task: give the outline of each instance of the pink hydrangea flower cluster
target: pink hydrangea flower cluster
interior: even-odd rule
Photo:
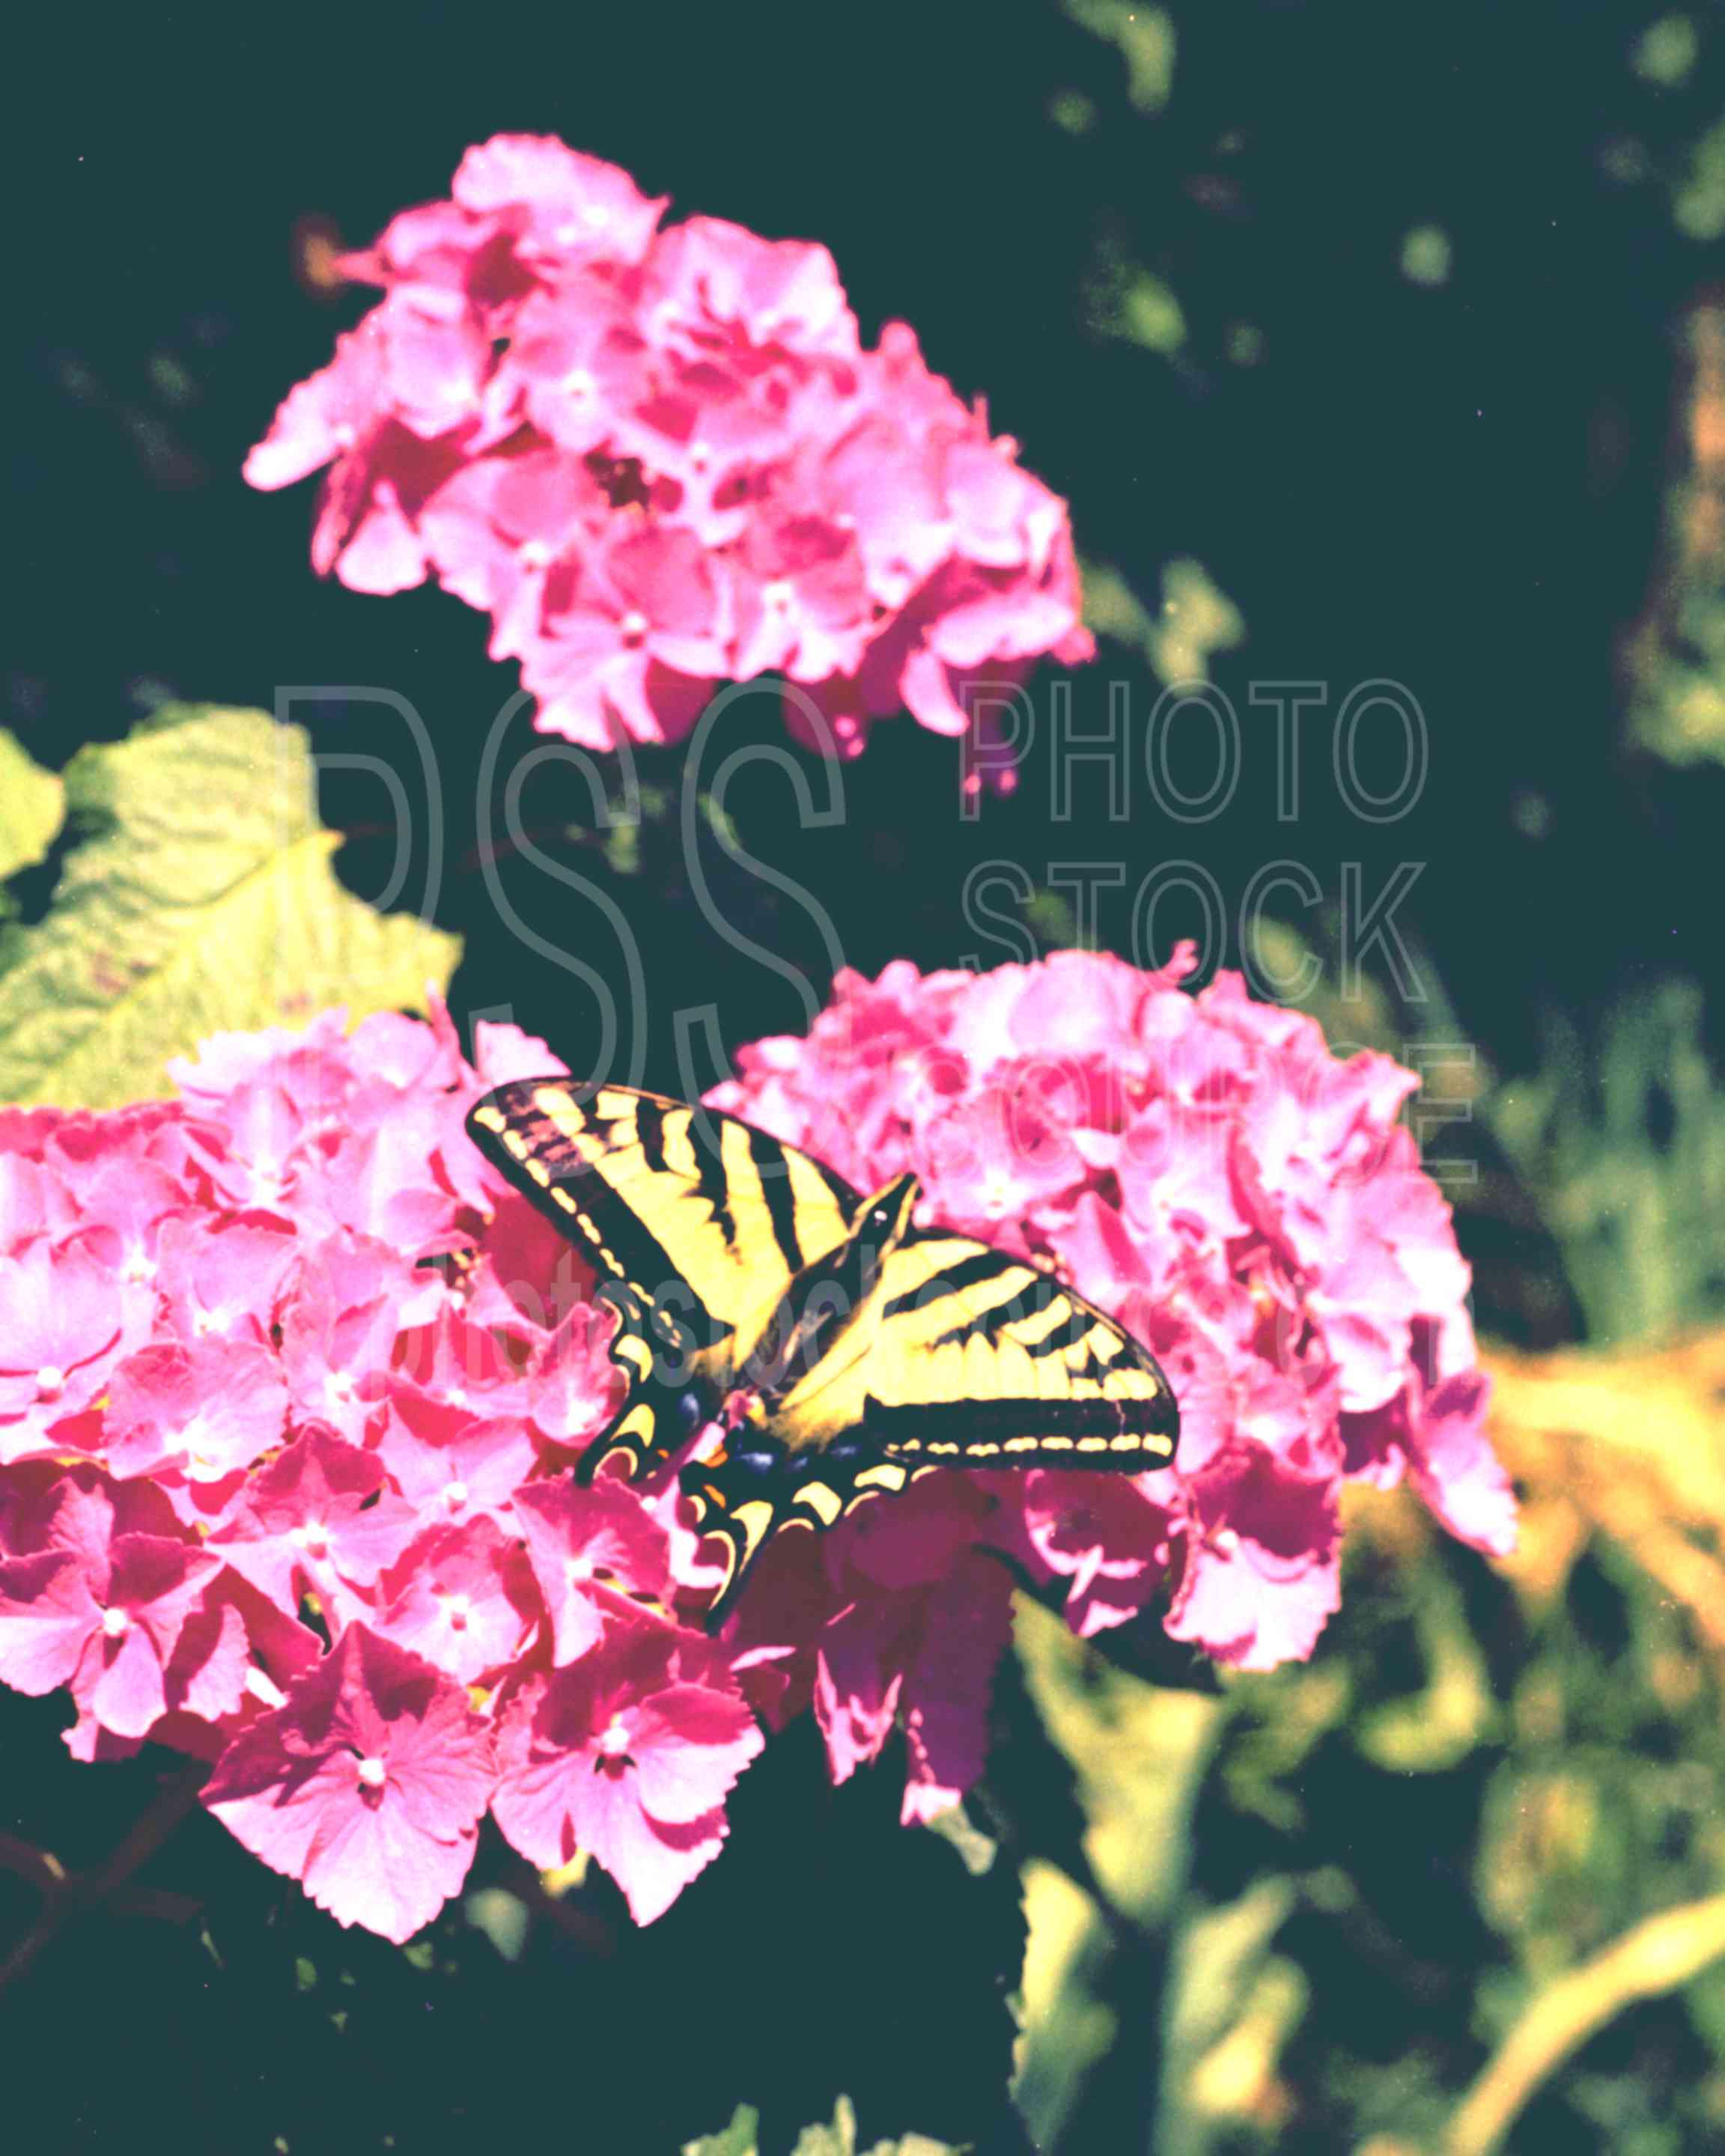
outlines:
[[[0,1110],[0,1681],[32,1695],[67,1689],[78,1711],[66,1741],[86,1761],[126,1754],[148,1738],[212,1761],[204,1802],[244,1844],[342,1921],[405,1939],[461,1886],[487,1808],[518,1851],[547,1869],[584,1850],[614,1873],[640,1921],[657,1916],[721,1849],[727,1792],[763,1739],[730,1653],[679,1618],[708,1599],[711,1578],[669,1492],[574,1489],[566,1469],[615,1404],[609,1327],[569,1246],[492,1175],[461,1129],[465,1111],[489,1084],[557,1062],[511,1027],[480,1026],[475,1069],[439,1008],[429,1024],[386,1014],[344,1034],[339,1011],[301,1032],[219,1036],[174,1071],[179,1098],[110,1114]]]
[[[1514,1496],[1483,1430],[1486,1397],[1466,1302],[1470,1282],[1445,1204],[1397,1111],[1419,1081],[1382,1054],[1336,1059],[1310,1017],[1250,999],[1240,976],[1224,973],[1198,995],[1183,990],[1195,957],[1188,944],[1159,972],[1080,952],[978,975],[891,964],[874,983],[845,973],[809,1036],[758,1042],[714,1101],[819,1155],[865,1189],[911,1170],[924,1183],[927,1217],[1052,1267],[1153,1348],[1175,1388],[1183,1429],[1174,1466],[1138,1476],[1062,1471],[922,1478],[892,1516],[868,1507],[828,1538],[824,1568],[834,1584],[815,1694],[836,1762],[878,1748],[895,1703],[907,1712],[915,1771],[932,1765],[931,1801],[963,1784],[981,1760],[982,1707],[973,1675],[1008,1625],[1004,1568],[978,1554],[993,1545],[1039,1577],[1065,1578],[1069,1620],[1085,1635],[1120,1624],[1168,1593],[1167,1631],[1225,1662],[1255,1670],[1308,1655],[1339,1599],[1340,1491],[1349,1480],[1391,1485],[1405,1476],[1450,1532],[1488,1553],[1512,1547]],[[770,1598],[765,1582],[742,1624],[758,1628]],[[806,1576],[788,1599],[807,1624]]]
[[[1414,1081],[1384,1057],[1332,1058],[1311,1020],[1249,1001],[1235,978],[1187,995],[1188,953],[1157,974],[1077,953],[988,974],[845,976],[809,1038],[758,1043],[719,1098],[870,1187],[905,1168],[924,1178],[932,1215],[1058,1266],[1156,1348],[1179,1394],[1184,1429],[1178,1467],[1150,1476],[939,1472],[862,1507],[829,1532],[778,1537],[720,1640],[696,1628],[719,1579],[674,1483],[575,1486],[566,1470],[616,1407],[609,1318],[572,1248],[495,1177],[462,1132],[465,1112],[486,1086],[557,1067],[541,1043],[482,1024],[470,1065],[443,1013],[215,1039],[174,1070],[179,1098],[105,1115],[0,1110],[0,1681],[28,1693],[70,1692],[73,1753],[94,1761],[157,1740],[212,1762],[205,1802],[239,1839],[341,1919],[403,1939],[461,1886],[485,1813],[532,1863],[549,1869],[585,1851],[613,1873],[640,1922],[661,1912],[721,1849],[727,1794],[768,1729],[812,1708],[840,1780],[906,1730],[907,1821],[947,1808],[981,1772],[993,1667],[1009,1636],[1013,1570],[1065,1587],[1070,1622],[1088,1635],[1161,1603],[1173,1635],[1249,1668],[1308,1653],[1337,1598],[1341,1484],[1408,1475],[1449,1527],[1482,1549],[1509,1546],[1513,1503],[1481,1429],[1484,1404],[1448,1213],[1394,1116]]]
[[[492,619],[491,655],[519,660],[541,729],[592,747],[681,737],[719,683],[780,675],[793,730],[828,752],[860,750],[869,720],[906,708],[932,729],[963,732],[971,683],[1012,684],[1045,653],[1070,662],[1089,656],[1065,504],[1016,464],[1015,447],[927,368],[911,330],[894,322],[866,349],[828,250],[701,217],[661,230],[665,200],[644,198],[624,172],[548,138],[502,135],[466,152],[447,200],[405,211],[345,268],[385,292],[323,370],[293,390],[244,467],[253,485],[274,489],[330,466],[313,542],[314,566],[358,590],[393,593],[432,578]]]

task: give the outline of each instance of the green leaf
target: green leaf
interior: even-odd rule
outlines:
[[[752,2106],[739,2104],[728,2126],[719,2133],[705,2136],[685,2145],[680,2156],[756,2156],[758,2138],[758,2112]]]
[[[970,2156],[971,2144],[949,2144],[917,2133],[911,2133],[898,2139],[880,2141],[868,2153],[866,2156]]]
[[[0,980],[0,1099],[100,1108],[171,1091],[164,1062],[213,1031],[302,1023],[324,1006],[341,1003],[354,1014],[422,1004],[428,986],[444,986],[459,955],[456,940],[407,916],[385,916],[340,888],[331,864],[341,837],[317,823],[314,768],[305,734],[260,712],[187,706],[160,712],[122,742],[84,748],[64,773],[66,810],[85,836],[69,854],[50,913],[39,927],[12,932]]]
[[[0,882],[43,860],[63,821],[64,808],[64,786],[59,776],[38,767],[10,732],[0,729]]]
[[[792,2156],[855,2156],[855,2123],[854,2108],[848,2097],[841,2096],[837,2100],[834,2120],[830,2125],[815,2124],[805,2128],[798,2138]]]
[[[798,2139],[792,2156],[856,2156],[855,2108],[847,2096],[838,2098],[833,2123],[805,2127]],[[681,2156],[757,2156],[759,2115],[753,2107],[739,2104],[729,2125],[721,2133],[685,2144]],[[966,2156],[965,2150],[915,2133],[898,2139],[879,2142],[867,2156]]]

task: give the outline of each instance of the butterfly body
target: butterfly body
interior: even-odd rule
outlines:
[[[468,1122],[475,1142],[592,1259],[620,1322],[611,1353],[630,1379],[622,1409],[578,1464],[583,1481],[617,1455],[634,1476],[667,1466],[707,1424],[721,1424],[720,1447],[685,1466],[680,1481],[705,1532],[725,1537],[730,1571],[707,1621],[721,1622],[768,1536],[787,1525],[829,1526],[860,1502],[942,1466],[1096,1467],[1136,1472],[1165,1465],[1173,1454],[1178,1414],[1167,1381],[1148,1352],[1048,1270],[962,1235],[914,1224],[920,1187],[906,1174],[866,1198],[823,1164],[732,1116],[634,1089],[550,1078],[504,1085],[478,1102]]]

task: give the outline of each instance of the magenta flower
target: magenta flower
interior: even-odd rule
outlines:
[[[74,1243],[57,1251],[45,1238],[28,1240],[15,1256],[0,1255],[0,1464],[54,1450],[49,1433],[94,1400],[138,1327],[144,1306],[137,1291],[116,1277],[95,1255]]]
[[[415,1541],[377,1584],[381,1614],[372,1621],[378,1632],[472,1686],[502,1671],[521,1657],[539,1628],[542,1609],[526,1555],[491,1520],[481,1517],[459,1526],[434,1527]]]
[[[280,1609],[292,1614],[307,1591],[318,1596],[332,1623],[338,1624],[356,1607],[352,1590],[372,1587],[381,1572],[398,1557],[414,1532],[418,1519],[410,1505],[388,1489],[382,1460],[313,1425],[251,1479],[238,1502],[210,1536],[207,1545]]]
[[[141,1349],[121,1365],[111,1381],[105,1414],[105,1460],[111,1472],[121,1478],[176,1469],[191,1481],[213,1482],[242,1471],[283,1440],[290,1399],[275,1359],[263,1343],[217,1336],[186,1344],[164,1340]]]
[[[10,1522],[7,1543],[15,1549],[31,1541],[41,1547],[0,1560],[0,1677],[20,1691],[39,1695],[66,1685],[91,1717],[121,1737],[141,1737],[168,1708],[165,1675],[187,1620],[220,1568],[219,1561],[175,1537],[128,1529],[103,1491],[66,1481],[48,1492],[33,1532],[18,1517]]]
[[[345,1926],[357,1923],[399,1943],[418,1931],[465,1879],[494,1777],[492,1731],[469,1706],[461,1686],[420,1657],[355,1625],[328,1657],[294,1686],[285,1705],[254,1720],[228,1744],[203,1794],[203,1803],[249,1850],[273,1868],[300,1881],[313,1900]]]
[[[632,1492],[611,1478],[583,1490],[563,1478],[526,1484],[515,1493],[515,1512],[552,1625],[555,1663],[561,1666],[591,1651],[604,1632],[606,1615],[633,1594],[656,1599],[666,1594],[670,1581],[670,1538]]]
[[[1028,1477],[1023,1501],[1024,1527],[1035,1558],[1050,1574],[1066,1579],[1065,1611],[1074,1631],[1086,1638],[1131,1620],[1142,1608],[1142,1578],[1168,1563],[1170,1512],[1153,1493],[1160,1477],[1131,1478],[1039,1471]]]
[[[406,211],[345,268],[385,293],[322,371],[293,389],[244,466],[253,485],[275,489],[328,467],[311,548],[315,567],[365,592],[397,591],[429,578],[491,617],[493,656],[519,658],[541,728],[592,745],[680,738],[718,684],[777,671],[794,685],[785,713],[796,732],[824,749],[855,753],[870,720],[907,708],[927,726],[957,733],[972,723],[966,697],[978,678],[996,698],[1047,653],[1070,663],[1089,657],[1065,505],[1016,463],[1016,448],[927,368],[911,331],[892,323],[866,348],[828,250],[703,217],[660,230],[665,202],[644,197],[626,173],[547,138],[501,136],[466,153],[448,201]]]
[[[392,1483],[422,1520],[455,1525],[483,1517],[509,1530],[514,1527],[513,1497],[518,1487],[537,1471],[538,1452],[524,1422],[511,1414],[480,1420],[469,1405],[399,1386],[392,1389],[389,1419],[377,1449]]]
[[[1166,1626],[1171,1636],[1201,1645],[1219,1658],[1246,1668],[1266,1669],[1286,1660],[1307,1658],[1328,1616],[1340,1605],[1340,1532],[1334,1472],[1301,1469],[1250,1438],[1230,1439],[1190,1481],[1183,1532],[1183,1563]]]
[[[638,1617],[615,1625],[596,1650],[548,1677],[529,1679],[506,1710],[499,1738],[501,1771],[491,1809],[506,1838],[530,1861],[546,1869],[563,1865],[582,1849],[603,1865],[624,1892],[637,1922],[651,1922],[719,1852],[726,1830],[723,1802],[743,1768],[762,1748],[762,1738],[719,1651],[699,1636]]]

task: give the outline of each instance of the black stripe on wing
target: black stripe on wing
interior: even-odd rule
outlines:
[[[534,1106],[533,1096],[552,1081],[518,1081],[498,1088],[479,1101],[466,1120],[469,1136],[508,1181],[588,1255],[598,1270],[649,1296],[675,1283],[711,1335],[711,1317],[656,1238],[572,1140]],[[590,1102],[604,1088],[591,1081],[566,1088],[572,1102],[589,1114],[589,1129],[602,1140],[612,1124],[590,1111]],[[643,1156],[649,1152],[645,1132],[642,1132]]]
[[[774,1239],[786,1267],[793,1275],[801,1271],[807,1260],[797,1231],[795,1204],[782,1151],[777,1142],[752,1126],[748,1131],[749,1150],[757,1168]]]
[[[994,1249],[978,1248],[974,1255],[969,1256],[934,1278],[891,1298],[882,1306],[880,1320],[883,1325],[909,1312],[918,1312],[994,1278],[1016,1262]],[[926,1240],[947,1241],[952,1240],[942,1235]]]
[[[1011,1294],[935,1337],[927,1344],[932,1350],[979,1339],[993,1343],[1009,1331],[1044,1314],[1056,1303],[1065,1303],[1068,1314],[1065,1323],[1055,1323],[1029,1338],[1015,1331],[1012,1336],[1019,1349],[1035,1361],[1070,1348],[1095,1324],[1095,1314],[1076,1301],[1062,1281],[1051,1274],[1038,1273],[1032,1285],[1021,1293]],[[972,1260],[972,1280],[978,1283],[1001,1268],[998,1258],[987,1268]],[[925,1289],[921,1296],[895,1299],[912,1306],[928,1297]],[[949,1278],[964,1286],[962,1265]]]

